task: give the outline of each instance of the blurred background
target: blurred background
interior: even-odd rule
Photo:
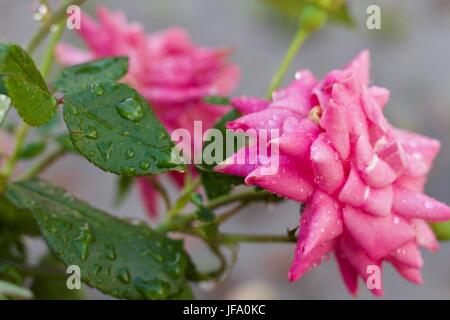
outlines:
[[[332,24],[309,39],[292,65],[286,81],[290,81],[297,69],[306,68],[321,76],[331,69],[343,66],[364,48],[370,49],[372,57],[372,79],[375,84],[386,87],[391,90],[391,99],[385,111],[392,124],[435,137],[442,141],[442,150],[436,161],[427,186],[427,193],[444,202],[450,201],[450,0],[398,0],[394,1],[350,0],[349,4],[357,25],[352,29]],[[84,9],[91,15],[97,5],[104,5],[111,9],[123,9],[131,21],[139,21],[149,33],[175,25],[187,28],[195,43],[212,46],[231,46],[236,50],[232,58],[242,69],[242,79],[236,94],[263,95],[290,42],[295,30],[295,23],[258,0],[115,0],[101,1],[89,0]],[[333,258],[294,283],[288,283],[287,274],[294,252],[294,244],[242,244],[240,248],[239,259],[231,275],[219,286],[209,285],[195,288],[197,297],[207,299],[352,299],[345,290]],[[94,167],[81,157],[67,156],[46,172],[44,176],[98,207],[120,216],[145,218],[146,214],[140,202],[138,189],[134,188],[124,203],[118,207],[113,205],[117,178]],[[442,243],[439,253],[423,252],[425,263],[423,270],[424,286],[416,286],[405,281],[387,264],[384,270],[385,299],[450,299],[450,243]],[[252,206],[224,225],[227,231],[255,233],[282,233],[298,224],[298,205],[287,201],[281,204],[268,206],[260,205]],[[18,1],[0,0],[0,41],[13,41],[24,44],[39,25],[32,18],[31,0]],[[214,267],[216,262],[205,247],[190,239],[187,244],[199,265]],[[374,3],[381,7],[382,30],[368,30],[366,26],[366,8]],[[36,260],[42,252],[44,245],[30,239],[30,248]],[[65,31],[64,42],[79,43],[73,31]],[[361,282],[359,299],[372,298]],[[88,296],[94,298],[109,298],[94,290],[88,289]]]

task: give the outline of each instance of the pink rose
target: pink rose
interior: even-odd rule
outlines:
[[[181,28],[171,28],[158,33],[147,34],[139,23],[128,23],[124,14],[119,11],[111,12],[101,6],[97,11],[98,22],[82,13],[81,28],[78,33],[88,47],[88,51],[84,51],[65,44],[59,44],[56,54],[61,63],[67,65],[77,64],[91,60],[111,56],[127,56],[129,60],[129,70],[124,80],[142,94],[149,102],[157,115],[170,132],[178,128],[188,129],[192,134],[194,126],[194,121],[202,121],[202,127],[204,131],[212,126],[229,108],[210,105],[201,101],[203,97],[209,95],[229,95],[237,85],[239,78],[239,70],[237,66],[227,61],[231,51],[227,49],[217,49],[199,46],[192,43],[189,34]],[[140,179],[141,189],[144,201],[150,213],[155,216],[158,206],[156,202],[157,193],[147,180]],[[180,176],[176,176],[175,181],[181,184]]]
[[[346,68],[332,71],[320,82],[308,71],[297,72],[296,79],[287,88],[276,91],[271,102],[247,97],[234,99],[233,104],[244,116],[227,124],[233,129],[279,129],[280,137],[268,138],[268,144],[279,146],[279,152],[273,152],[266,161],[242,164],[233,163],[237,153],[215,169],[220,172],[244,176],[246,184],[259,186],[279,195],[305,203],[301,216],[299,235],[294,259],[289,274],[290,281],[297,280],[334,251],[344,282],[351,293],[356,294],[358,276],[367,281],[370,275],[368,266],[380,266],[384,262],[390,262],[403,277],[414,283],[422,283],[420,270],[423,264],[418,245],[434,251],[438,248],[437,240],[426,222],[450,220],[450,207],[424,194],[424,185],[433,161],[440,148],[439,141],[417,134],[395,128],[389,124],[383,114],[383,109],[389,98],[389,93],[386,89],[369,85],[369,51],[363,51]],[[273,175],[264,174],[263,168],[275,160],[279,160],[279,170]],[[370,288],[375,295],[383,294],[382,288]],[[256,146],[251,146],[237,152],[241,154]]]

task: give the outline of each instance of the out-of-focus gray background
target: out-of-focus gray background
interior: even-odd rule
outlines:
[[[320,76],[329,70],[344,65],[362,49],[369,48],[372,55],[372,76],[374,83],[391,89],[391,99],[386,111],[393,124],[436,137],[442,141],[442,150],[436,162],[428,184],[428,193],[443,201],[450,202],[450,31],[450,2],[446,0],[398,0],[394,1],[350,0],[351,10],[359,25],[353,30],[337,26],[329,26],[308,41],[290,69],[290,78],[298,68],[308,68]],[[182,26],[188,30],[196,43],[214,46],[232,46],[237,50],[232,59],[242,68],[242,80],[236,94],[262,95],[279,64],[294,32],[295,25],[257,0],[157,0],[97,1],[91,0],[84,8],[91,13],[96,5],[103,4],[110,8],[124,10],[130,20],[141,22],[149,33],[174,25]],[[293,254],[294,246],[289,244],[270,245],[245,244],[240,247],[240,258],[231,275],[219,287],[207,286],[195,289],[199,298],[335,299],[350,298],[343,285],[333,259],[308,274],[298,282],[288,284],[287,273]],[[113,207],[116,178],[99,170],[80,157],[68,156],[44,175],[66,188],[79,197],[87,200],[99,207],[121,216],[146,217],[136,188],[121,207]],[[389,266],[385,266],[384,285],[387,299],[450,299],[450,243],[442,243],[440,251],[434,254],[423,252],[425,263],[423,270],[425,284],[417,287],[405,281]],[[262,205],[252,207],[224,226],[228,230],[238,232],[284,233],[287,227],[296,226],[298,217],[298,204],[287,202],[280,205],[266,207]],[[39,24],[31,19],[31,1],[25,0],[18,1],[0,0],[0,41],[14,41],[25,44]],[[379,4],[382,10],[382,31],[370,31],[365,27],[366,9],[369,4]],[[214,258],[197,242],[189,241],[187,246],[194,251],[196,260],[203,265],[214,267]],[[65,40],[77,44],[76,38],[70,31],[65,33]],[[372,298],[366,289],[362,287],[358,298]],[[42,248],[42,244],[33,243],[31,247],[36,256]],[[102,298],[101,294],[92,290],[88,293],[93,297]]]

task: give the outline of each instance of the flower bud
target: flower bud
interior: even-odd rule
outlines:
[[[314,3],[316,5],[326,11],[330,12],[335,11],[338,9],[344,4],[344,0],[315,0]]]
[[[301,12],[299,16],[299,23],[301,27],[306,31],[310,33],[315,31],[321,27],[326,23],[328,16],[327,12],[315,5],[310,4],[306,6]]]

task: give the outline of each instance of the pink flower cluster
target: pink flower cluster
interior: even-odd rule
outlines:
[[[297,72],[295,81],[287,87],[274,92],[272,101],[243,97],[234,99],[233,104],[244,116],[227,124],[230,129],[279,129],[280,137],[269,139],[268,144],[277,144],[279,151],[255,164],[238,164],[233,160],[251,152],[249,148],[259,148],[257,144],[241,149],[216,168],[223,173],[245,176],[245,184],[258,186],[284,197],[304,203],[295,255],[288,277],[293,281],[298,279],[333,252],[337,260],[344,282],[351,293],[356,295],[358,276],[367,281],[370,275],[370,266],[380,266],[384,262],[390,262],[403,277],[414,283],[422,283],[420,270],[423,264],[418,246],[436,251],[438,244],[427,222],[450,220],[450,207],[424,194],[424,185],[433,161],[440,148],[440,142],[418,134],[395,128],[384,118],[383,109],[390,97],[387,89],[369,85],[370,60],[368,51],[363,51],[344,69],[331,71],[319,82],[308,70]],[[273,175],[265,175],[263,170],[275,156],[279,162],[279,171]],[[383,294],[382,288],[370,288],[375,295]]]
[[[129,60],[129,70],[124,80],[143,95],[150,103],[154,111],[169,131],[180,128],[188,129],[192,134],[195,121],[201,121],[203,130],[210,128],[230,108],[213,106],[202,101],[203,97],[209,95],[221,95],[228,96],[235,88],[239,79],[239,68],[226,60],[232,51],[228,49],[216,49],[199,46],[192,43],[189,35],[181,28],[171,28],[161,32],[152,34],[147,34],[139,23],[128,23],[124,14],[120,11],[111,12],[101,6],[97,11],[98,22],[82,13],[79,35],[88,47],[89,51],[84,51],[66,44],[60,44],[57,49],[57,57],[62,64],[69,65],[86,62],[90,60],[112,56],[127,56]],[[153,217],[157,211],[157,193],[149,182],[145,179],[139,179],[144,202]],[[170,174],[177,184],[182,184],[182,178],[176,174]]]

